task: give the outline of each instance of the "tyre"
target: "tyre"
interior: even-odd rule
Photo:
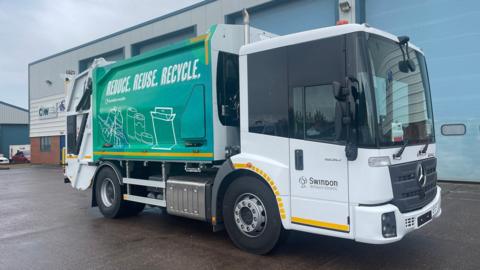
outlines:
[[[247,176],[245,177],[240,177],[230,184],[225,193],[223,204],[223,214],[225,227],[230,238],[237,247],[248,252],[261,255],[268,253],[274,249],[278,243],[284,232],[281,221],[276,199],[269,186],[262,181],[254,177]]]
[[[140,203],[132,202],[123,200],[123,194],[125,193],[124,186],[120,186],[120,181],[112,168],[106,166],[97,174],[95,185],[95,194],[97,203],[100,211],[104,217],[111,218],[116,218],[136,215],[144,209],[145,205]]]

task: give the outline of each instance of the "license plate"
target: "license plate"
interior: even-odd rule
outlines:
[[[432,219],[432,212],[430,211],[418,217],[417,222],[417,226],[419,227],[421,226]]]

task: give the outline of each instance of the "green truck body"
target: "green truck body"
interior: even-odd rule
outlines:
[[[93,75],[93,94],[92,103],[93,115],[93,157],[95,161],[104,158],[123,158],[145,160],[164,160],[209,161],[213,160],[213,132],[212,95],[211,40],[215,27],[214,25],[207,34],[187,40],[135,57],[106,66],[95,68]]]

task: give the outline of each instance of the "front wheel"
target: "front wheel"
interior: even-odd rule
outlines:
[[[262,181],[254,177],[247,176],[238,178],[228,187],[224,197],[223,208],[224,223],[229,236],[236,246],[242,249],[255,254],[265,254],[273,250],[284,232],[282,226],[280,216],[275,197],[270,188]]]

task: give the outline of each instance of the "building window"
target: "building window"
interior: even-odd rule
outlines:
[[[441,126],[441,131],[442,135],[447,136],[462,136],[466,134],[466,126],[463,124],[445,124]]]
[[[40,151],[43,152],[50,152],[51,146],[51,137],[40,137]]]
[[[80,73],[84,71],[90,67],[95,59],[99,58],[103,58],[108,61],[116,61],[125,59],[125,57],[124,48],[120,48],[115,50],[101,54],[85,59],[79,61],[79,73]]]
[[[249,131],[253,133],[257,133],[284,137],[288,137],[288,100],[286,52],[286,48],[280,48],[271,50],[255,53],[248,56],[248,99],[249,121]]]

